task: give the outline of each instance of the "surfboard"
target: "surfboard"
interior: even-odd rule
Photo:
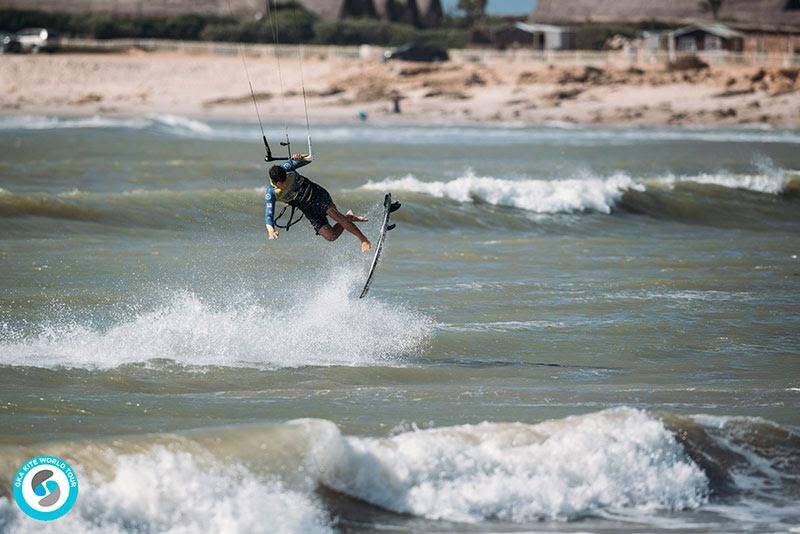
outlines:
[[[384,215],[378,240],[375,247],[375,253],[370,266],[367,279],[359,298],[364,298],[369,291],[382,250],[385,242],[386,234],[391,230],[395,228],[395,224],[390,224],[390,214],[400,208],[400,202],[392,202],[390,193],[386,193],[384,201]]]

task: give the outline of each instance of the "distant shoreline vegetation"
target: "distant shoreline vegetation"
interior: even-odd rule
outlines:
[[[116,16],[104,13],[89,13],[73,14],[9,8],[0,8],[0,31],[15,32],[28,27],[43,27],[59,32],[62,36],[98,39],[140,38],[273,44],[274,40],[268,16],[258,19],[251,17],[231,17],[207,15],[184,15],[169,17]],[[307,11],[297,4],[278,5],[275,12],[278,28],[278,41],[282,44],[358,45],[397,46],[411,41],[448,48],[463,48],[471,45],[491,46],[490,28],[507,23],[508,19],[496,17],[486,17],[470,28],[464,17],[445,16],[441,28],[419,28],[408,24],[394,23],[368,18],[352,18],[340,20],[324,20]],[[577,49],[592,50],[603,49],[607,39],[615,35],[632,38],[642,30],[657,30],[675,26],[654,20],[633,24],[620,24],[587,22],[575,27]]]
[[[5,8],[0,8],[0,31],[15,32],[27,27],[44,27],[69,37],[100,39],[143,38],[254,43],[274,43],[269,16],[258,19],[251,17],[233,17],[206,15],[184,15],[169,17],[116,16],[104,13],[88,13],[76,14]],[[279,44],[316,44],[349,45],[371,44],[386,46],[395,46],[411,41],[452,48],[466,47],[473,39],[473,30],[464,27],[461,19],[448,17],[443,28],[423,29],[411,25],[368,19],[323,20],[294,4],[276,8]]]

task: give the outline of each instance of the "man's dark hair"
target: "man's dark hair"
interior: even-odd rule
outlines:
[[[283,167],[278,165],[275,165],[270,168],[269,173],[270,179],[273,183],[285,181],[287,175],[286,171]]]

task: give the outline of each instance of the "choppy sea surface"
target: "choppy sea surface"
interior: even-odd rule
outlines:
[[[369,262],[350,235],[327,244],[304,221],[272,243],[265,239],[262,198],[265,172],[257,126],[167,116],[128,119],[0,117],[0,532],[439,532],[800,531],[800,131],[739,129],[590,129],[561,127],[340,124],[313,128],[316,161],[304,173],[330,190],[338,206],[371,216],[363,228],[374,241],[385,191],[403,202],[369,298],[357,299]],[[82,491],[71,514],[46,526],[26,518],[11,497],[11,479],[23,460],[43,452],[61,456],[76,468]],[[268,130],[276,147],[283,126],[270,124]],[[304,129],[291,127],[300,150]]]

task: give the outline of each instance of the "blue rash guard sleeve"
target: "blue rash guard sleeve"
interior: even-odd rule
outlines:
[[[298,160],[293,160],[291,159],[284,162],[281,166],[288,172],[290,172],[309,164],[311,161],[306,159]]]
[[[265,189],[265,195],[264,199],[265,209],[265,223],[268,228],[274,229],[275,194],[274,186],[270,183]]]

